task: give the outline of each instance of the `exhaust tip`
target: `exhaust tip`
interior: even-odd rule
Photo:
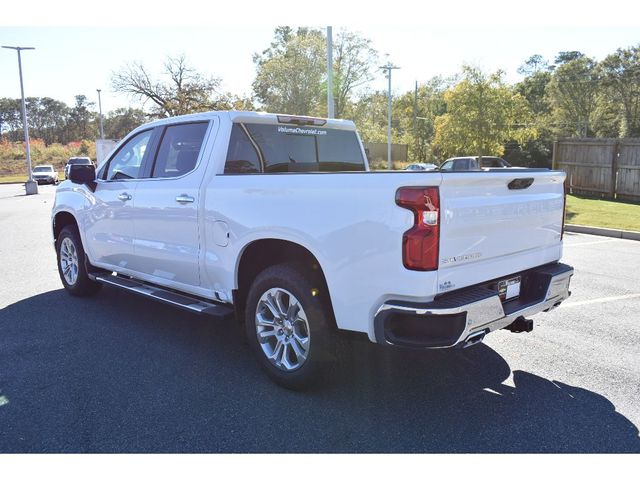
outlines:
[[[467,348],[476,344],[481,343],[486,335],[487,332],[483,330],[470,335],[464,342],[463,344],[463,348]]]

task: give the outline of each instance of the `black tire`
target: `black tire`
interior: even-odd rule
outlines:
[[[102,285],[90,279],[87,272],[85,260],[85,254],[80,237],[79,233],[76,227],[72,225],[69,225],[64,227],[58,236],[56,243],[57,263],[59,275],[63,285],[67,292],[75,296],[88,296],[96,293],[101,289]],[[72,243],[76,253],[78,261],[77,270],[77,277],[74,283],[70,283],[65,277],[63,270],[61,259],[63,244],[66,238]]]
[[[333,361],[332,348],[333,331],[327,293],[323,291],[322,284],[318,279],[313,279],[312,275],[303,273],[303,266],[287,263],[272,266],[264,270],[256,277],[249,290],[246,303],[244,324],[249,345],[261,366],[272,380],[283,387],[294,390],[302,390],[310,387],[320,379]],[[274,288],[283,289],[292,294],[301,306],[306,316],[309,329],[309,345],[306,359],[297,369],[286,371],[274,365],[267,357],[261,346],[256,327],[256,319],[258,304],[263,294]]]

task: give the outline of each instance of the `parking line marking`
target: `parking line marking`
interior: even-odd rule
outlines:
[[[640,293],[636,293],[634,294],[630,294],[617,296],[605,297],[589,300],[576,302],[566,303],[562,303],[558,308],[579,306],[597,303],[604,303],[613,301],[622,300],[640,297]]]
[[[605,243],[613,242],[621,239],[615,238],[611,239],[601,240],[588,242],[574,243],[567,243],[565,244],[567,247],[572,246],[591,245]]]

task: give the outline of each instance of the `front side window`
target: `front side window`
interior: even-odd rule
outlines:
[[[446,161],[440,168],[440,170],[447,171],[451,171],[453,166],[453,161]]]
[[[196,166],[197,161],[208,125],[208,122],[202,122],[168,126],[163,135],[155,162],[152,176],[155,178],[168,178],[181,176],[193,170]]]
[[[142,162],[148,145],[152,135],[153,130],[146,130],[132,137],[116,154],[110,161],[104,174],[103,179],[108,180],[114,180],[135,179],[140,178],[142,173],[141,168]]]
[[[225,167],[225,173],[264,173],[287,172],[332,171],[365,171],[365,163],[356,133],[351,131],[303,126],[289,126],[266,124],[234,124],[232,132]]]

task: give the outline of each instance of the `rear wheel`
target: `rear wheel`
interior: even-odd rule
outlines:
[[[331,329],[327,310],[319,283],[313,281],[292,264],[283,264],[269,267],[258,275],[249,290],[245,312],[245,326],[249,343],[261,366],[273,380],[284,387],[297,390],[306,388],[316,381],[330,361]]]
[[[58,269],[61,280],[66,290],[71,294],[77,296],[85,296],[94,294],[99,291],[102,285],[90,279],[86,269],[85,254],[77,227],[71,225],[64,227],[58,236],[56,243]]]

